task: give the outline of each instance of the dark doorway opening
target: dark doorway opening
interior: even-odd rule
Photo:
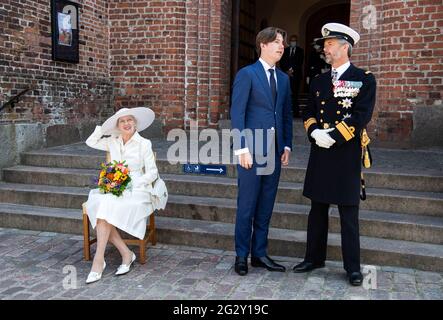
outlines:
[[[315,51],[312,44],[314,39],[321,36],[321,27],[325,24],[331,22],[341,23],[349,26],[350,10],[350,3],[344,3],[324,7],[320,9],[311,15],[306,22],[305,42],[304,46],[305,48],[304,79],[309,75],[309,68],[313,63],[312,59],[315,53]],[[302,87],[302,91],[307,93],[308,89],[307,81],[304,81],[304,86]]]
[[[314,50],[312,45],[313,39],[321,36],[321,28],[325,23],[334,22],[349,24],[350,12],[350,0],[304,0],[303,2],[290,0],[280,0],[276,1],[260,0],[232,0],[231,48],[231,84],[238,70],[243,67],[254,62],[258,59],[255,48],[255,37],[258,32],[264,28],[270,26],[274,26],[282,28],[286,30],[289,36],[293,34],[298,35],[298,44],[304,51],[304,59],[302,80],[299,91],[301,100],[306,99],[305,93],[309,90],[306,78],[309,74],[310,65],[313,60]],[[299,102],[305,104],[305,101]]]

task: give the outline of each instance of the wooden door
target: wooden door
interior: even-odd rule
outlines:
[[[257,55],[255,49],[256,28],[255,24],[256,14],[256,4],[255,0],[233,0],[232,7],[233,10],[232,15],[232,26],[231,49],[231,83],[239,69],[247,65],[252,63],[257,59]]]

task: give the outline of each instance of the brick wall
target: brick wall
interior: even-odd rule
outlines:
[[[73,124],[105,117],[115,109],[123,107],[150,106],[167,129],[189,127],[190,120],[198,120],[200,126],[217,127],[219,119],[225,119],[228,113],[229,90],[230,36],[231,5],[229,0],[156,1],[152,0],[80,0],[80,64],[74,64],[51,61],[51,38],[50,1],[5,0],[0,5],[0,101],[4,101],[30,84],[36,88],[13,110],[8,110],[0,114],[0,123],[37,122],[52,124]]]
[[[200,127],[217,127],[219,119],[227,119],[229,106],[231,0],[80,0],[80,64],[74,64],[51,61],[50,0],[3,0],[0,5],[0,101],[4,101],[28,85],[33,85],[34,89],[16,108],[0,113],[0,123],[12,123],[77,124],[86,121],[99,121],[120,107],[150,106],[167,130],[178,127],[189,128],[191,120],[198,120]],[[413,141],[419,112],[442,105],[443,49],[443,6],[441,0],[427,0],[411,1],[351,0],[351,26],[361,33],[361,40],[355,49],[352,60],[356,65],[373,71],[378,80],[377,106],[370,129],[375,140],[389,146],[409,146]],[[370,4],[376,9],[376,24],[371,28],[368,19]]]
[[[442,81],[443,75],[443,4],[441,0],[429,0],[409,1],[393,0],[389,1],[373,0],[351,0],[351,26],[361,33],[361,40],[357,45],[351,60],[358,66],[369,69],[375,74],[378,81],[378,90],[376,111],[370,129],[376,140],[387,146],[410,146],[413,142],[413,135],[416,124],[414,120],[421,110],[433,110],[432,107],[441,106],[443,87]],[[376,10],[376,25],[371,28],[368,19],[370,11],[364,11],[370,9],[369,5],[373,5]],[[434,119],[429,115],[429,122],[443,119]]]
[[[76,64],[51,61],[51,37],[50,0],[1,0],[0,5],[0,101],[4,102],[10,97],[30,85],[34,88],[13,110],[4,110],[0,114],[0,123],[31,123],[40,122],[47,125],[68,123],[75,125],[108,114],[112,111],[110,98],[112,91],[108,75],[109,73],[108,56],[109,46],[107,20],[107,0],[81,0],[77,2],[81,5],[80,12],[80,63]]]
[[[169,1],[141,0],[111,1],[109,5],[110,33],[110,70],[111,80],[115,84],[114,93],[116,107],[150,106],[165,125],[165,130],[189,127],[190,120],[198,120],[200,126],[218,126],[218,119],[226,117],[229,94],[229,75],[230,43],[229,30],[231,9],[228,0],[211,1],[207,0]]]
[[[114,92],[115,103],[117,108],[126,107],[147,106],[152,108],[156,114],[172,125],[177,126],[183,123],[184,112],[183,107],[184,81],[183,83],[185,68],[184,64],[185,14],[184,1],[156,1],[137,0],[133,1],[111,1],[109,5],[110,31],[110,72],[111,80],[115,83]]]

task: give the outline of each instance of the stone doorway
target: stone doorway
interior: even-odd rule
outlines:
[[[308,0],[301,2],[289,0],[278,0],[274,1],[258,0],[232,0],[231,48],[231,84],[237,71],[242,67],[254,62],[258,58],[255,49],[255,37],[258,31],[268,26],[277,26],[286,30],[289,36],[293,34],[298,34],[298,45],[304,49],[304,67],[303,84],[301,88],[302,92],[307,90],[306,79],[310,61],[309,57],[313,49],[311,45],[313,39],[320,36],[320,30],[322,25],[328,22],[336,22],[349,24],[351,0],[326,1]]]

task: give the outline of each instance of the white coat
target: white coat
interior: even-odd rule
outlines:
[[[152,191],[152,183],[158,178],[158,171],[155,162],[151,141],[140,136],[137,132],[124,145],[121,135],[112,135],[108,137],[104,137],[100,126],[97,126],[91,136],[86,140],[86,144],[90,147],[109,152],[111,161],[125,161],[128,166],[130,173],[132,188],[126,189],[120,197],[110,194],[101,194],[98,189],[91,190],[86,205],[87,212],[93,228],[95,228],[98,219],[103,219],[118,228],[140,239],[144,238],[148,216],[153,212],[150,196],[150,191]]]

